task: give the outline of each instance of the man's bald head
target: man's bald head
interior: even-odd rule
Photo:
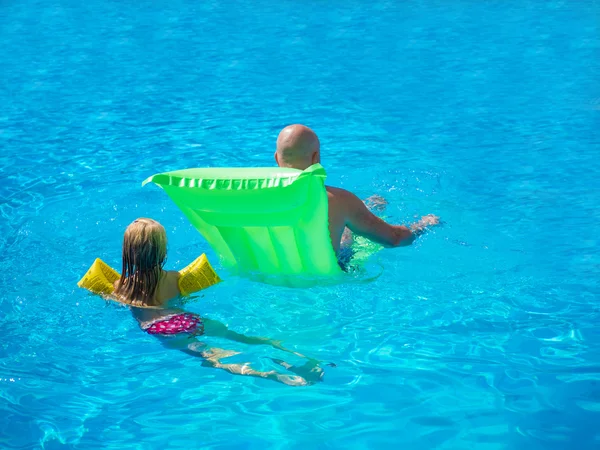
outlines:
[[[320,163],[320,144],[317,135],[309,128],[303,125],[296,124],[285,127],[280,133],[277,140],[277,149],[275,154],[275,158],[279,167],[289,167],[304,170],[313,164]]]

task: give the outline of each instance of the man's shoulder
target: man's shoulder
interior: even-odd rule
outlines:
[[[345,189],[328,186],[326,186],[328,197],[330,204],[334,206],[338,209],[348,212],[356,209],[357,205],[362,203],[355,194]]]
[[[328,193],[331,198],[331,196],[346,200],[350,200],[350,201],[358,197],[350,191],[340,188],[330,186],[326,186],[327,193]]]
[[[337,196],[342,197],[346,196],[353,195],[352,193],[344,189],[330,186],[326,186],[327,193],[331,196]]]

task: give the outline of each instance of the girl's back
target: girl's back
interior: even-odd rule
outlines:
[[[170,300],[179,296],[180,295],[180,291],[178,283],[180,275],[180,273],[176,271],[163,271],[163,276],[160,281],[156,291],[155,297],[155,301],[160,305],[164,305]]]
[[[175,271],[167,271],[163,270],[166,257],[166,233],[161,224],[151,219],[139,218],[129,225],[125,232],[123,243],[123,261],[121,278],[115,282],[115,295],[119,301],[138,307],[162,307],[171,299],[181,295],[178,285],[179,273]]]
[[[162,271],[154,296],[152,300],[151,304],[146,304],[144,297],[134,298],[125,298],[118,295],[116,296],[121,302],[140,307],[148,306],[163,307],[167,305],[169,301],[181,295],[178,283],[180,275],[180,273],[176,271]],[[121,280],[117,280],[114,284],[115,289],[115,293],[117,293]]]

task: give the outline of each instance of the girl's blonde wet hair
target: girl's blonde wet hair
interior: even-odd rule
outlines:
[[[156,221],[146,218],[139,218],[129,225],[126,230],[124,236],[122,254],[122,270],[115,294],[128,303],[146,306],[154,305],[156,292],[161,276],[166,257],[166,233],[164,227]]]

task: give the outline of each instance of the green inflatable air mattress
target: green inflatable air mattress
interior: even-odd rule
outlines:
[[[262,275],[272,282],[281,277],[282,284],[290,284],[286,276],[329,277],[338,276],[342,274],[332,247],[328,227],[328,201],[324,183],[327,174],[321,164],[316,164],[303,171],[287,168],[207,168],[189,169],[164,173],[151,176],[144,183],[153,182],[162,188],[182,211],[222,259],[222,264],[237,273]]]

